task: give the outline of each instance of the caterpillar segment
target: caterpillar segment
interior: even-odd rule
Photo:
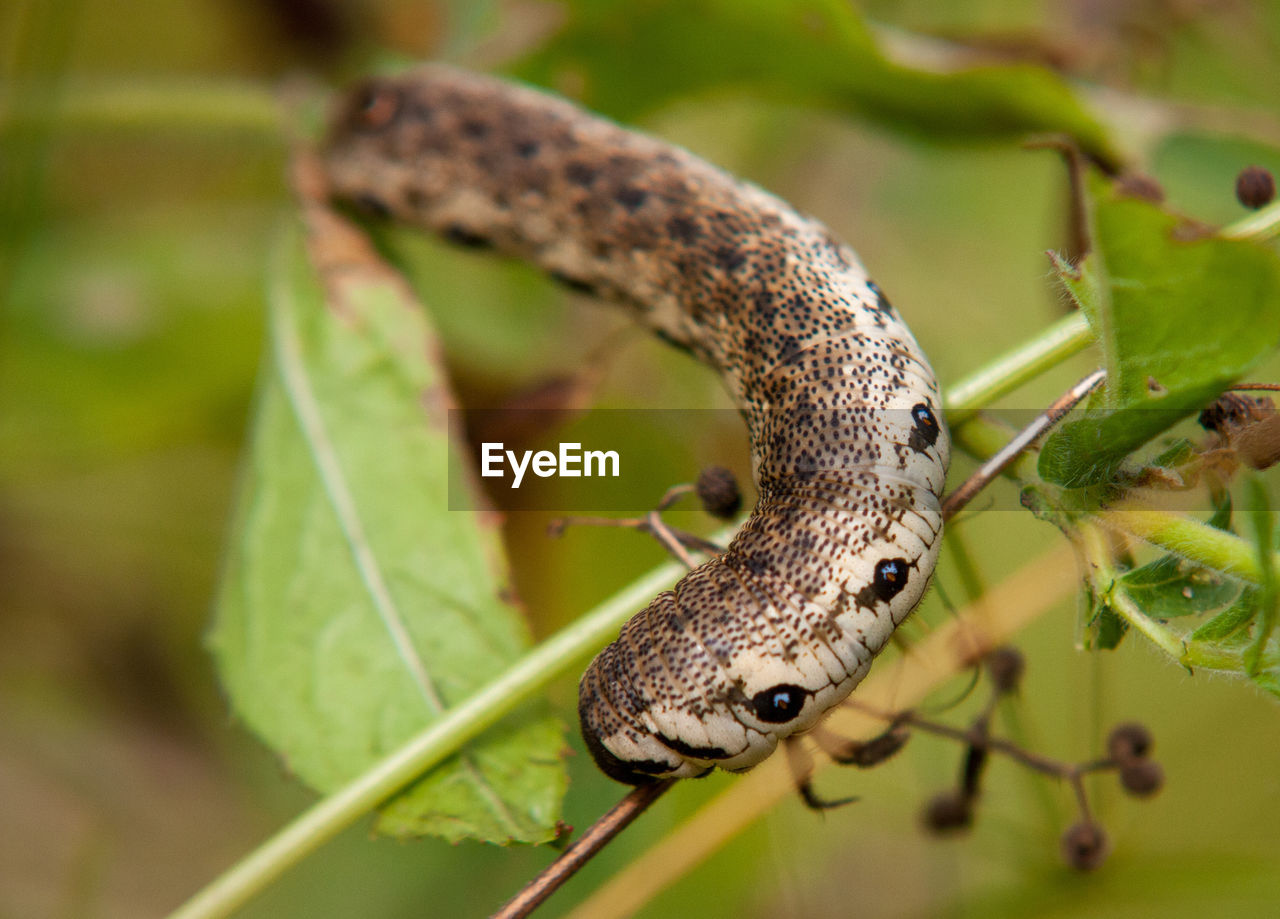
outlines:
[[[629,130],[539,90],[432,64],[401,76],[371,81],[347,95],[335,117],[324,152],[334,195],[401,222],[528,260],[569,285],[620,303],[656,333],[718,371],[748,423],[759,503],[723,554],[696,568],[634,616],[589,666],[581,681],[579,712],[585,742],[602,771],[626,784],[749,769],[770,755],[781,740],[812,727],[865,677],[877,653],[922,599],[936,562],[942,527],[940,504],[950,447],[935,376],[910,331],[847,245],[781,200],[663,141]]]

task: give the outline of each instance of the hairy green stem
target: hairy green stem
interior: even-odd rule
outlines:
[[[1263,584],[1265,576],[1255,546],[1247,540],[1187,516],[1166,511],[1109,509],[1100,513],[1097,518],[1105,526],[1116,529],[1188,559],[1258,585]],[[1280,556],[1272,555],[1273,570],[1280,565]]]
[[[1089,566],[1088,576],[1095,594],[1132,627],[1141,633],[1175,660],[1182,661],[1185,650],[1182,640],[1168,629],[1146,615],[1130,597],[1120,582],[1120,574],[1112,567],[1110,546],[1102,530],[1089,522],[1080,522],[1077,543]]]
[[[1093,335],[1083,314],[1077,311],[1052,324],[1032,339],[1004,353],[950,387],[943,400],[948,422],[954,427],[962,425],[980,409],[1084,349],[1093,341]]]

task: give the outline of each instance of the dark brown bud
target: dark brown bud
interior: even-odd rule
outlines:
[[[735,476],[729,469],[719,466],[711,466],[700,473],[695,485],[695,491],[707,513],[722,519],[732,518],[741,508],[741,493]]]
[[[1275,198],[1276,188],[1274,177],[1266,168],[1254,165],[1243,168],[1237,177],[1235,189],[1238,201],[1247,208],[1258,209],[1267,205]]]
[[[839,759],[841,763],[854,765],[860,768],[866,768],[880,764],[900,751],[910,737],[910,733],[905,727],[897,726],[867,741],[851,745],[847,756]]]
[[[1112,729],[1107,742],[1108,755],[1119,764],[1123,765],[1145,758],[1153,747],[1153,739],[1150,732],[1144,725],[1137,723],[1124,723]]]
[[[971,744],[966,749],[961,771],[961,786],[962,794],[968,799],[973,800],[980,792],[981,780],[988,758],[988,753],[985,747]]]
[[[1120,770],[1120,778],[1123,788],[1129,793],[1138,797],[1148,797],[1154,795],[1163,787],[1164,779],[1163,769],[1158,762],[1148,759],[1138,759],[1123,764]]]
[[[1090,822],[1081,822],[1070,827],[1061,837],[1061,850],[1064,861],[1073,868],[1082,871],[1092,871],[1099,867],[1105,860],[1110,848],[1108,837],[1100,825]]]
[[[1280,461],[1280,417],[1271,398],[1249,396],[1236,392],[1228,392],[1223,394],[1200,413],[1199,424],[1218,436],[1220,446],[1233,449],[1241,461],[1253,469],[1266,469]]]
[[[994,650],[986,657],[986,666],[997,691],[1003,694],[1017,691],[1022,677],[1025,671],[1025,660],[1021,652],[1012,647],[1004,646]]]
[[[940,835],[952,835],[963,831],[971,826],[973,817],[971,801],[959,792],[949,791],[937,795],[929,802],[923,816],[925,826],[930,832]]]
[[[1202,428],[1228,438],[1239,428],[1264,420],[1276,414],[1275,406],[1269,398],[1249,396],[1238,392],[1229,391],[1221,395],[1201,411],[1198,417],[1198,422]]]

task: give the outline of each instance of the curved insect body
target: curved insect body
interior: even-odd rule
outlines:
[[[583,736],[602,770],[625,783],[701,775],[716,767],[744,771],[767,757],[781,739],[810,727],[856,686],[891,635],[921,600],[935,565],[943,522],[938,504],[950,453],[936,381],[914,338],[847,246],[785,202],[661,141],[626,130],[544,93],[433,65],[403,77],[366,84],[345,100],[325,153],[334,194],[465,243],[485,244],[528,259],[575,287],[623,301],[660,334],[718,369],[748,420],[760,502],[724,554],[692,571],[633,617],[586,671],[579,690]]]

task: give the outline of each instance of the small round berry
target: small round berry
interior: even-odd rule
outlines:
[[[1108,738],[1107,747],[1109,756],[1118,763],[1123,764],[1142,759],[1148,755],[1153,745],[1153,739],[1150,732],[1144,725],[1137,723],[1125,723],[1114,727]]]
[[[1011,693],[1018,690],[1025,668],[1025,660],[1021,652],[1009,645],[993,650],[986,658],[986,666],[997,691],[1002,694]]]
[[[1275,198],[1276,186],[1274,176],[1266,169],[1254,164],[1243,169],[1237,176],[1235,190],[1238,201],[1244,206],[1255,210],[1267,205]]]
[[[1061,837],[1061,850],[1064,861],[1073,868],[1082,871],[1092,871],[1099,867],[1105,860],[1110,848],[1108,837],[1100,825],[1088,821],[1074,824]]]
[[[696,493],[707,513],[722,519],[732,518],[740,509],[742,500],[740,491],[735,475],[728,469],[721,466],[712,466],[705,469],[699,474],[695,486]]]
[[[923,816],[924,824],[930,832],[940,835],[949,835],[961,832],[971,827],[973,816],[971,800],[959,792],[951,791],[938,794],[928,803]]]
[[[1120,781],[1126,792],[1138,797],[1148,797],[1157,793],[1163,787],[1164,779],[1163,769],[1158,762],[1148,759],[1138,759],[1123,764],[1120,770]]]

